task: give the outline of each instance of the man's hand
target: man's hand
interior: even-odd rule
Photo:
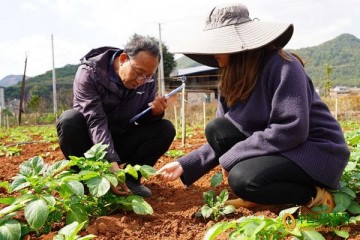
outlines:
[[[167,101],[165,97],[156,97],[156,99],[150,104],[151,106],[151,110],[153,115],[159,115],[163,113],[167,107]]]
[[[111,189],[114,194],[120,196],[125,196],[130,194],[131,193],[129,189],[128,188],[125,183],[121,182],[116,186],[110,184]],[[110,171],[115,173],[121,169],[117,163],[118,162],[112,162],[112,167],[111,165]]]
[[[182,167],[179,162],[175,161],[170,163],[169,163],[164,166],[159,170],[156,172],[162,180],[167,181],[173,181],[180,177],[183,173],[184,172]]]

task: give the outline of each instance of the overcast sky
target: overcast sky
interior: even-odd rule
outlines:
[[[133,33],[147,35],[159,38],[159,23],[161,23],[161,39],[170,50],[178,42],[195,32],[201,31],[204,26],[205,17],[214,6],[226,2],[235,2],[235,0],[110,0],[0,0],[1,5],[0,14],[0,80],[7,75],[14,74],[22,75],[24,70],[24,64],[26,53],[28,57],[26,76],[36,76],[52,69],[51,34],[54,40],[55,68],[62,67],[67,64],[78,64],[81,57],[91,49],[103,46],[123,47]],[[262,21],[275,22],[290,22],[294,24],[295,30],[293,37],[286,47],[295,49],[317,45],[330,40],[344,33],[350,33],[360,39],[360,0],[243,0],[242,2],[248,7],[251,18],[258,18]]]

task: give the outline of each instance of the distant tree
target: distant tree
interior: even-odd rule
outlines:
[[[330,90],[332,86],[331,81],[332,68],[328,63],[326,66],[326,75],[325,90],[325,96],[329,96],[330,94]]]
[[[41,97],[37,95],[32,95],[30,99],[27,102],[27,109],[31,112],[39,112],[40,109],[39,108],[41,100]]]

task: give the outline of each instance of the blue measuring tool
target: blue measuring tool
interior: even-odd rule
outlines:
[[[136,115],[132,118],[129,121],[130,124],[134,122],[140,118],[142,116],[151,110],[151,106],[149,107],[143,111]],[[184,88],[184,84],[182,84],[182,85],[173,90],[164,96],[165,98],[166,99],[167,99]]]

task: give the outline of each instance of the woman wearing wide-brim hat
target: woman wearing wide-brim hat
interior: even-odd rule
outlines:
[[[171,181],[180,177],[184,185],[190,185],[219,164],[228,178],[229,186],[239,198],[226,202],[237,207],[255,207],[263,205],[286,204],[294,204],[310,207],[325,205],[325,211],[332,211],[334,204],[333,196],[325,189],[338,189],[340,178],[349,158],[349,152],[340,125],[331,114],[327,106],[322,102],[298,57],[288,53],[282,49],[291,38],[294,29],[292,24],[262,22],[257,19],[252,20],[246,7],[241,4],[216,6],[210,13],[206,21],[206,28],[191,41],[179,46],[174,52],[181,53],[205,65],[220,67],[219,98],[217,117],[206,126],[205,132],[208,143],[188,154],[162,167],[158,172],[165,181]]]

